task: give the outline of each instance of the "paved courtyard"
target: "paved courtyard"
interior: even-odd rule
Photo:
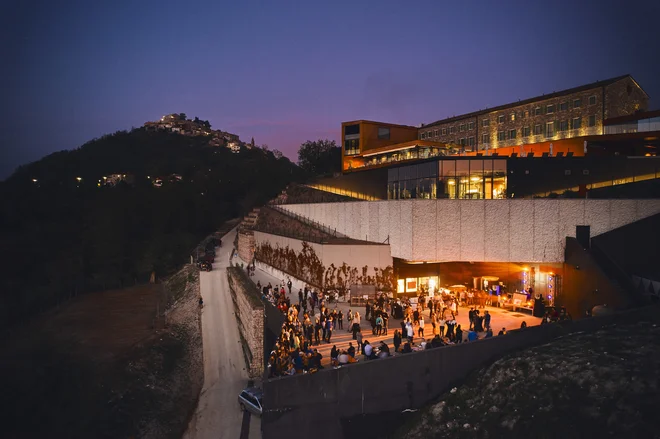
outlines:
[[[331,343],[321,342],[320,346],[314,346],[323,356],[322,365],[327,366],[330,362],[330,352],[334,344],[340,351],[348,348],[351,341],[355,347],[356,343],[352,338],[352,334],[348,332],[348,324],[346,318],[349,309],[354,312],[358,311],[362,317],[361,326],[364,340],[368,340],[372,345],[376,346],[382,341],[388,344],[393,352],[393,336],[396,329],[401,329],[400,325],[401,319],[390,318],[388,334],[380,336],[373,336],[370,323],[364,320],[365,306],[351,307],[346,301],[327,305],[331,309],[336,308],[341,309],[344,315],[344,330],[338,329],[333,332]],[[491,315],[491,325],[495,337],[502,328],[510,330],[519,328],[524,320],[528,326],[540,325],[541,319],[533,316],[529,312],[521,311],[515,312],[491,306],[485,308]],[[283,281],[257,268],[251,278],[255,284],[259,281],[263,285],[270,283],[275,286]],[[468,307],[460,307],[456,319],[464,330],[469,328]],[[425,327],[425,336],[427,340],[433,338],[432,329],[429,318],[429,310],[425,309],[423,313],[427,323]],[[287,293],[292,305],[298,303],[298,292],[294,287],[292,296]],[[422,340],[416,336],[414,340],[415,345]],[[479,333],[480,338],[484,337],[486,333]],[[355,357],[360,360],[364,357],[360,355]],[[483,309],[479,312],[483,315]]]

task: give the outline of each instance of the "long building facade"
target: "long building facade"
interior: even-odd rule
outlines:
[[[545,141],[604,134],[604,120],[631,115],[637,112],[648,110],[649,96],[630,75],[626,75],[525,100],[438,121],[419,128],[418,139],[460,145],[471,151],[537,143]]]
[[[610,79],[442,120],[417,127],[365,120],[359,120],[342,123],[342,169],[345,173],[435,157],[464,155],[537,156],[580,156],[606,149],[611,150],[612,144],[625,147],[615,153],[625,155],[654,155],[659,145],[656,134],[660,133],[660,112],[648,112],[649,97],[631,75],[625,75]]]

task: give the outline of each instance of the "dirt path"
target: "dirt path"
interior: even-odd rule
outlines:
[[[231,244],[235,233],[234,229],[222,238],[225,245],[217,250],[212,272],[200,272],[200,289],[204,302],[202,314],[202,331],[204,355],[204,384],[199,400],[196,412],[184,437],[186,439],[239,438],[241,434],[241,425],[243,416],[237,401],[238,394],[246,385],[248,378],[231,297],[228,286],[226,271],[233,248]],[[250,423],[250,437],[260,437],[260,419],[253,416]]]

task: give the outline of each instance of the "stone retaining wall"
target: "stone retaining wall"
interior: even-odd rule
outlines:
[[[264,372],[264,320],[265,316],[263,303],[255,285],[249,280],[242,269],[230,266],[227,270],[228,281],[235,312],[249,376],[253,378],[260,378]]]

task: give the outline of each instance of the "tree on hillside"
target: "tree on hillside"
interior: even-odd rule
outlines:
[[[280,151],[276,149],[275,149],[272,151],[275,158],[279,160],[280,159],[283,157],[283,153]]]
[[[314,175],[327,174],[341,171],[341,148],[337,146],[335,141],[326,139],[322,140],[320,139],[316,141],[307,141],[301,145],[298,154],[298,165],[304,170],[310,174]]]
[[[179,113],[179,117],[181,121],[182,119],[184,122],[187,118],[187,115],[184,113]]]

